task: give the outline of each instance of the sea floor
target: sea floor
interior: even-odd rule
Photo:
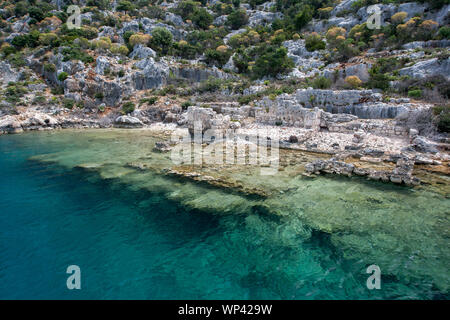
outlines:
[[[371,181],[356,177],[322,176],[311,178],[302,175],[304,163],[325,155],[288,150],[280,150],[280,168],[275,175],[261,175],[259,167],[247,165],[216,165],[198,166],[174,165],[169,154],[153,151],[154,143],[165,137],[148,130],[105,130],[69,130],[0,136],[0,298],[5,299],[290,299],[448,299],[450,286],[450,221],[449,176],[428,173],[428,179],[439,183],[413,188]],[[66,267],[77,264],[81,270],[82,290],[67,290]],[[381,289],[369,290],[366,285],[368,266],[374,264],[381,268]],[[174,171],[196,173],[190,176],[173,174]]]

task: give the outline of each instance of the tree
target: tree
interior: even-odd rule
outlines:
[[[287,49],[284,47],[279,47],[267,46],[261,56],[257,59],[253,68],[253,73],[256,78],[260,78],[266,76],[275,76],[281,73],[285,73],[291,70],[294,65],[293,61],[287,56]]]
[[[134,10],[135,7],[134,6],[131,2],[126,0],[121,0],[123,1],[120,1],[116,8],[116,10],[121,11],[125,11],[125,12]]]
[[[207,49],[205,53],[207,63],[209,64],[213,64],[219,67],[221,67],[227,62],[231,55],[230,51],[227,47],[222,45],[215,49]]]
[[[309,23],[312,19],[313,10],[311,7],[306,5],[306,6],[302,7],[304,8],[296,14],[294,19],[294,23],[296,30],[300,30]]]
[[[167,53],[171,46],[172,46],[173,38],[172,33],[165,28],[159,27],[156,28],[152,30],[152,37],[149,44],[155,50],[162,53]]]
[[[231,29],[238,29],[242,26],[247,24],[248,22],[248,17],[245,10],[236,10],[234,11],[228,15],[226,23]]]
[[[38,21],[38,22],[44,19],[45,16],[43,11],[42,9],[38,7],[32,6],[33,7],[29,8],[29,13],[30,17]]]
[[[326,45],[324,41],[323,42],[319,34],[315,33],[313,33],[307,37],[305,41],[305,46],[308,51],[313,52],[311,51],[321,50],[325,49]]]
[[[190,17],[190,19],[194,24],[200,28],[205,29],[206,29],[210,26],[213,21],[213,15],[209,14],[207,10],[203,8],[199,8],[194,11],[194,12]]]
[[[176,11],[184,20],[185,18],[185,20],[189,18],[191,14],[193,14],[195,10],[197,7],[196,3],[193,1],[183,1],[178,4]]]
[[[25,15],[28,11],[28,5],[25,1],[21,1],[17,3],[16,4],[14,10],[14,14],[19,17],[21,17]]]

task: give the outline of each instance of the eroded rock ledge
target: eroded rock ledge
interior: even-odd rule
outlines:
[[[416,186],[420,184],[420,179],[414,176],[413,177],[414,161],[407,158],[402,158],[397,161],[394,168],[391,170],[378,170],[360,165],[343,161],[337,158],[333,158],[329,160],[317,160],[306,164],[305,169],[308,175],[313,173],[316,174],[324,173],[350,176],[354,175],[361,176],[365,176],[370,180],[386,182],[392,182],[398,184],[404,184],[410,186]]]

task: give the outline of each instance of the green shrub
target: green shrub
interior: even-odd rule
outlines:
[[[121,11],[131,11],[135,9],[135,7],[130,1],[122,0],[123,1],[119,1],[118,6],[117,4],[116,10]]]
[[[183,102],[181,106],[182,108],[182,110],[187,110],[189,106],[191,106],[194,104],[190,101],[187,101]]]
[[[98,92],[93,96],[97,99],[103,99],[104,98],[104,94],[102,92]]]
[[[61,34],[76,38],[81,37],[87,38],[87,39],[91,40],[97,38],[98,32],[99,31],[95,28],[91,27],[83,27],[79,28],[69,29],[66,24],[63,24],[60,31]]]
[[[448,26],[444,26],[440,28],[438,34],[441,39],[450,39],[450,27]]]
[[[194,12],[198,5],[193,1],[181,1],[183,2],[179,2],[177,7],[176,9],[176,13],[180,15],[184,20],[188,19],[190,15]]]
[[[21,100],[20,98],[24,96],[27,92],[27,89],[21,85],[16,83],[10,82],[7,87],[4,93],[5,97],[7,101],[13,104],[18,104]]]
[[[44,66],[44,71],[47,72],[56,72],[56,66],[54,64],[50,63],[45,63]]]
[[[327,89],[331,87],[331,80],[322,76],[314,79],[312,85],[314,89]]]
[[[128,114],[134,111],[135,110],[135,106],[134,103],[130,102],[127,102],[122,105],[122,113],[124,114]]]
[[[226,25],[230,27],[232,29],[238,29],[248,23],[248,17],[245,10],[236,10],[229,14],[227,18]]]
[[[51,88],[51,93],[54,95],[60,95],[64,94],[64,88],[61,86],[55,86]]]
[[[376,88],[386,90],[389,88],[389,84],[390,78],[389,73],[393,72],[403,67],[408,60],[393,58],[379,58],[373,66],[369,71],[370,79],[367,84],[367,87],[372,88]]]
[[[37,96],[33,99],[32,103],[36,105],[41,105],[45,103],[46,102],[46,98],[43,96]]]
[[[223,81],[223,80],[216,78],[210,77],[209,79],[200,83],[199,90],[201,92],[214,92],[220,89],[222,85]]]
[[[13,66],[18,67],[22,67],[26,65],[26,63],[22,53],[21,52],[17,52],[17,53],[10,55],[9,55],[7,59]]]
[[[66,78],[67,80],[68,74],[69,73],[63,72],[62,72],[58,74],[58,80],[60,81],[64,81]]]
[[[158,97],[154,96],[153,97],[141,99],[140,102],[140,104],[144,104],[147,103],[148,105],[152,105],[156,103],[158,101]]]
[[[26,1],[20,1],[15,4],[14,13],[15,16],[21,17],[25,15],[28,11],[28,5]]]
[[[417,0],[420,2],[424,3],[429,3],[431,8],[434,9],[439,9],[446,5],[450,4],[450,0]]]
[[[94,61],[93,57],[89,55],[86,51],[82,50],[80,47],[73,45],[71,46],[62,48],[61,52],[63,56],[63,61],[78,60],[79,60],[85,63],[91,63]]]
[[[40,45],[40,43],[39,38],[40,34],[38,31],[34,30],[35,31],[32,31],[28,34],[19,35],[13,38],[11,44],[18,48],[28,47],[33,48],[34,48]]]
[[[206,62],[210,65],[215,65],[219,67],[222,67],[228,60],[231,55],[231,51],[227,50],[223,51],[211,49],[207,49],[205,52]]]
[[[433,113],[438,116],[437,117],[437,127],[440,132],[450,133],[450,108],[449,104],[444,106],[437,106],[433,108]]]
[[[16,53],[16,48],[13,48],[15,47],[8,45],[6,45],[2,47],[1,51],[3,55],[3,59],[4,58],[8,57],[8,55]]]
[[[206,30],[213,21],[213,15],[209,14],[207,10],[203,8],[197,8],[190,17],[190,20],[198,27]]]
[[[415,98],[421,98],[422,96],[422,90],[418,89],[413,89],[415,90],[409,90],[408,93],[408,97]]]
[[[294,22],[295,29],[300,31],[304,26],[305,26],[312,20],[313,10],[310,6],[306,5],[304,5],[302,10],[295,15]]]
[[[155,96],[148,98],[148,104],[151,105],[155,104],[158,100],[159,98]]]
[[[292,60],[287,56],[287,49],[284,47],[277,47],[270,46],[265,48],[265,49],[261,56],[258,57],[253,68],[252,69],[254,77],[259,78],[266,76],[271,76],[275,77],[276,75],[289,72],[293,68],[294,64]]]
[[[45,18],[45,16],[44,12],[41,8],[34,6],[33,6],[28,9],[28,12],[31,18],[32,18],[39,22]]]
[[[317,33],[313,33],[305,39],[305,46],[308,51],[312,52],[317,50],[321,50],[325,49],[326,45],[324,41],[322,41],[321,37]]]
[[[170,48],[172,45],[173,38],[172,33],[165,28],[159,27],[156,28],[152,30],[152,37],[150,41],[150,46],[155,50],[161,53],[167,53]]]
[[[63,107],[68,109],[72,109],[75,103],[76,102],[72,99],[63,99]]]
[[[257,94],[252,94],[250,95],[245,95],[238,97],[238,102],[241,104],[239,105],[244,105],[248,104],[252,101],[258,98]]]

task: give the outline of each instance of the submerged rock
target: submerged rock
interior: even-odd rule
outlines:
[[[153,150],[160,152],[167,152],[171,150],[172,148],[168,142],[160,141],[159,141],[155,143],[155,146]]]

